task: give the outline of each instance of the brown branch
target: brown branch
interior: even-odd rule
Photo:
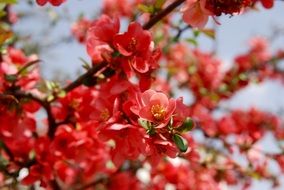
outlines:
[[[10,160],[14,161],[14,155],[13,154],[7,146],[3,141],[0,141],[0,148],[4,150],[8,156],[9,156]]]
[[[50,102],[45,101],[47,100],[42,100],[42,99],[30,93],[21,92],[21,91],[19,92],[15,92],[15,97],[20,99],[23,98],[27,98],[32,100],[38,103],[45,109],[47,116],[49,129],[48,132],[48,136],[51,138],[53,138],[56,128],[56,122],[53,116],[51,109]]]
[[[91,77],[102,69],[107,66],[107,63],[105,62],[102,63],[97,65],[88,70],[87,72],[77,78],[76,80],[69,84],[65,87],[62,89],[66,92],[67,92],[71,91],[84,83],[84,80],[90,77]]]
[[[150,19],[143,27],[145,29],[150,29],[152,27],[164,17],[168,15],[170,13],[176,8],[184,2],[186,1],[184,0],[177,0],[175,1],[167,7],[159,12]]]
[[[143,28],[146,30],[151,28],[152,27],[164,17],[166,16],[177,7],[182,4],[186,0],[177,0],[175,1],[167,7],[159,12],[151,18],[148,22],[143,25]],[[80,76],[73,82],[69,84],[65,87],[62,89],[67,92],[68,92],[74,89],[83,84],[84,80],[87,78],[92,76],[96,73],[108,65],[105,63],[101,63],[103,64],[98,64],[97,66],[93,67],[84,74]]]
[[[60,186],[59,185],[56,180],[57,179],[54,179],[49,182],[51,183],[49,183],[53,190],[61,190]]]
[[[173,39],[176,41],[178,41],[180,38],[183,32],[186,31],[186,30],[192,28],[190,27],[192,26],[188,25],[183,28],[178,28],[180,27],[177,28],[178,32],[177,33],[174,37]]]

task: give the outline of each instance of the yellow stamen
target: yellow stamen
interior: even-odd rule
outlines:
[[[156,104],[158,105],[153,105],[151,108],[151,112],[154,118],[158,121],[160,121],[164,119],[165,117],[166,112],[164,108],[160,105]]]
[[[129,44],[128,45],[128,49],[131,51],[137,50],[136,49],[137,40],[135,38],[131,38],[131,40]]]
[[[102,110],[100,116],[100,117],[103,121],[107,121],[105,120],[109,119],[110,115],[108,109],[106,109],[106,108]]]

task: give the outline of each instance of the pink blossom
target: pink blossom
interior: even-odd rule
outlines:
[[[213,14],[205,8],[205,6],[206,0],[187,0],[186,3],[186,5],[182,11],[183,11],[183,19],[185,22],[193,27],[202,28],[205,26],[208,21],[209,16]]]
[[[138,109],[132,108],[132,111],[137,114],[140,118],[156,123],[160,124],[159,125],[158,127],[164,127],[169,121],[176,108],[176,101],[173,99],[169,99],[165,94],[151,90],[147,90],[137,99],[138,101]]]

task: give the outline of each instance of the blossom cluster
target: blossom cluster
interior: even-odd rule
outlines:
[[[283,72],[277,65],[284,57],[283,49],[276,52],[270,51],[268,41],[259,37],[251,39],[247,51],[236,56],[229,68],[224,69],[224,63],[211,52],[206,52],[191,46],[185,41],[197,44],[194,38],[185,39],[181,37],[183,31],[190,30],[196,38],[202,32],[212,37],[212,31],[192,29],[203,27],[210,16],[214,18],[223,14],[235,14],[256,6],[257,0],[172,0],[168,1],[160,0],[104,0],[102,14],[93,20],[82,17],[72,25],[71,30],[74,37],[86,50],[90,61],[84,61],[85,72],[73,81],[66,82],[65,86],[42,78],[39,71],[41,61],[36,55],[28,54],[24,47],[20,48],[6,36],[1,44],[0,65],[0,188],[5,187],[20,188],[24,185],[33,188],[38,185],[45,189],[109,189],[113,190],[140,189],[160,190],[172,187],[183,190],[197,190],[202,189],[217,190],[223,187],[249,187],[254,177],[271,181],[274,187],[280,186],[279,175],[284,174],[284,147],[280,144],[284,139],[283,122],[279,115],[255,108],[246,110],[225,108],[222,103],[253,82],[261,83],[267,79],[284,81]],[[264,151],[259,143],[271,135],[279,151],[273,153]],[[42,6],[49,3],[54,6],[59,6],[67,0],[36,0],[37,4]],[[273,8],[273,0],[259,0],[265,8]],[[176,24],[175,14],[188,24],[183,28],[183,23]],[[279,172],[275,173],[270,167],[271,161],[278,166]],[[126,19],[126,29],[122,33],[121,19]],[[234,156],[240,156],[246,163],[240,163]],[[167,15],[176,9],[180,10],[172,16]],[[7,17],[11,17],[12,11],[6,11]],[[0,25],[1,33],[7,30]],[[188,94],[193,97],[190,104]],[[186,92],[180,96],[179,90]],[[8,20],[6,25],[13,24]]]
[[[190,25],[194,27],[200,27],[200,28],[204,27],[208,20],[210,16],[214,18],[215,16],[219,16],[223,14],[228,14],[232,15],[234,14],[238,14],[244,11],[246,8],[255,6],[255,4],[259,1],[255,0],[229,0],[225,1],[221,0],[187,0],[186,3],[185,7],[183,9],[184,12],[183,17],[184,21],[188,23]],[[268,9],[272,8],[274,3],[274,0],[260,0],[260,1],[263,6],[264,7]]]

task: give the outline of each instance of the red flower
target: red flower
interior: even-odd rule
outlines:
[[[133,112],[143,119],[156,123],[160,124],[157,128],[163,127],[168,124],[169,121],[176,108],[176,101],[173,99],[169,99],[166,95],[162,93],[156,92],[153,90],[146,90],[138,99],[138,108],[133,107],[131,108]]]
[[[112,190],[137,190],[142,189],[141,184],[141,183],[136,177],[136,176],[129,172],[122,172],[115,174],[111,176],[110,181],[108,185],[107,189]]]
[[[251,0],[230,0],[222,1],[206,0],[206,5],[205,7],[212,12],[217,16],[219,16],[223,14],[221,13],[228,14],[239,13],[245,7],[250,5],[251,4]]]
[[[179,151],[177,147],[174,143],[167,140],[161,139],[160,136],[156,136],[158,137],[150,138],[146,139],[147,144],[148,146],[146,150],[150,162],[153,167],[157,166],[157,165],[165,155],[171,157],[169,158],[174,158],[178,155]]]
[[[274,0],[260,0],[263,6],[268,9],[273,7],[274,4]]]
[[[34,140],[32,136],[36,129],[36,123],[34,119],[32,118],[30,114],[25,115],[25,114],[20,115],[15,112],[10,112],[7,110],[3,111],[5,112],[0,112],[0,138],[2,142],[4,142],[9,149],[12,153],[14,158],[14,160],[22,162],[23,161],[27,160],[29,158],[29,154],[32,149],[34,142]]]
[[[137,53],[142,53],[146,52],[149,48],[151,40],[151,36],[149,32],[143,29],[140,24],[136,23],[131,23],[128,28],[128,30],[126,33],[115,36],[114,40],[114,44],[115,46],[121,54],[125,56],[129,56],[133,55]]]
[[[37,3],[41,6],[45,5],[48,1],[50,3],[54,6],[58,6],[62,4],[65,0],[36,0]]]
[[[54,166],[54,170],[55,170],[57,174],[60,179],[61,180],[67,185],[71,185],[75,183],[76,179],[76,178],[79,174],[79,170],[77,169],[76,171],[75,167],[72,167],[70,163],[69,165],[67,162],[62,161],[58,161]]]
[[[151,35],[149,31],[143,30],[142,26],[138,23],[131,23],[128,28],[128,31],[123,34],[116,35],[114,38],[114,42],[113,43],[116,48],[123,56],[127,57],[127,62],[131,64],[134,69],[141,73],[144,73],[148,71],[151,65],[151,47],[150,49],[151,41]]]
[[[31,166],[31,168],[29,170],[29,175],[25,177],[22,181],[22,184],[26,185],[30,185],[34,183],[39,180],[40,180],[41,184],[42,187],[46,187],[49,181],[53,179],[54,178],[53,176],[51,167],[46,163],[42,164],[38,164]]]
[[[118,167],[122,165],[125,160],[134,160],[138,158],[138,156],[145,154],[146,145],[144,139],[144,131],[139,127],[131,125],[121,124],[116,123],[111,125],[100,131],[100,136],[103,140],[107,140],[112,139],[115,141],[115,148],[113,148],[111,152],[112,158],[113,163]]]
[[[71,149],[71,144],[76,140],[75,135],[72,128],[67,125],[61,125],[57,130],[53,141],[50,146],[50,148],[53,152],[55,156],[62,157],[66,157],[70,158],[74,157],[75,152],[74,149]]]
[[[210,15],[212,15],[211,12],[206,9],[205,8],[206,0],[187,0],[186,5],[186,6],[182,11],[184,12],[183,16],[183,20],[188,24],[194,27],[203,28],[206,24]]]
[[[2,56],[2,60],[0,63],[0,74],[3,75],[17,75],[17,77],[16,84],[25,90],[32,90],[39,92],[36,90],[34,90],[35,85],[38,81],[40,77],[39,74],[39,69],[37,64],[34,64],[30,66],[27,65],[32,62],[36,63],[38,59],[39,58],[35,55],[26,56],[22,50],[10,47],[5,55]],[[18,73],[21,69],[26,67],[25,72],[22,72]],[[7,81],[5,78],[4,79]]]
[[[105,14],[114,16],[113,15],[125,16],[130,17],[131,17],[132,13],[133,15],[133,10],[137,4],[132,1],[126,0],[104,0],[103,3],[102,12]]]
[[[74,23],[71,28],[72,33],[77,40],[81,43],[84,43],[86,39],[86,35],[87,31],[89,28],[91,24],[91,21],[85,18],[81,18],[81,19]]]
[[[87,33],[87,50],[88,54],[92,57],[93,63],[99,63],[105,60],[107,61],[111,58],[111,54],[113,50],[110,44],[112,44],[113,38],[119,31],[120,25],[119,20],[116,18],[112,19],[109,17],[105,15],[104,15],[94,22],[90,28]]]

